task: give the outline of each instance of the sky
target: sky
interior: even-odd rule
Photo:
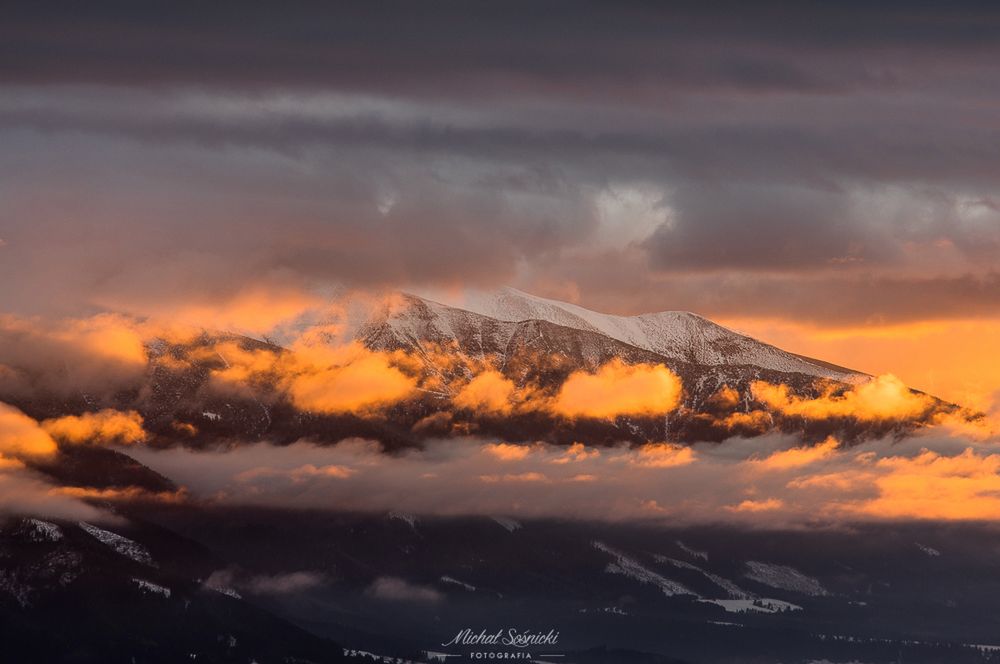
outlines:
[[[1000,9],[989,3],[717,3],[468,3],[299,3],[278,13],[257,3],[133,3],[98,2],[11,6],[0,25],[0,275],[0,311],[23,316],[80,317],[111,310],[153,315],[194,303],[208,310],[249,293],[297,293],[335,283],[365,288],[490,288],[506,284],[616,314],[688,309],[791,350],[874,373],[894,372],[911,385],[976,407],[989,408],[1000,376],[1000,135],[1000,84],[994,71],[1000,44]]]

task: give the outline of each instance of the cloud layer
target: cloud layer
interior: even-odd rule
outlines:
[[[26,464],[50,459],[58,453],[57,443],[39,423],[12,406],[0,402],[0,514],[23,514],[44,515],[60,518],[95,518],[101,515],[101,511],[78,499],[61,491],[59,487],[29,468]]]
[[[848,448],[832,437],[810,446],[794,438],[775,435],[682,447],[663,443],[609,447],[496,444],[477,439],[454,439],[430,442],[425,448],[387,456],[377,442],[355,439],[324,448],[303,441],[284,448],[263,444],[222,452],[137,450],[138,459],[183,482],[201,499],[225,503],[342,510],[397,511],[435,515],[472,514],[614,520],[650,519],[677,522],[738,522],[761,527],[843,524],[863,520],[929,519],[994,521],[1000,518],[1000,502],[996,497],[1000,473],[1000,447],[995,431],[973,440],[961,429],[945,424],[903,441],[879,440]]]

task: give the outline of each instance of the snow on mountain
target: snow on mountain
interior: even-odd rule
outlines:
[[[81,521],[78,524],[80,528],[102,543],[111,548],[121,555],[146,565],[155,566],[149,551],[142,545],[128,538]]]
[[[497,320],[486,316],[408,294],[400,294],[386,298],[377,306],[368,320],[358,328],[356,337],[364,341],[368,346],[378,348],[404,346],[421,350],[429,343],[449,344],[455,343],[467,353],[480,356],[506,347],[519,327],[513,322]]]
[[[699,595],[682,584],[667,578],[647,568],[640,563],[617,550],[599,541],[593,541],[592,546],[596,549],[612,556],[615,560],[607,565],[605,571],[612,574],[620,574],[644,584],[650,584],[659,588],[666,596],[683,595],[690,595],[698,597]]]
[[[708,556],[707,552],[701,551],[696,550],[690,547],[680,540],[676,540],[675,542],[679,549],[691,556],[706,561],[708,560]]]
[[[749,367],[853,383],[867,382],[869,375],[791,353],[724,327],[691,312],[671,311],[624,316],[601,313],[570,303],[538,297],[510,287],[492,291],[465,291],[458,295],[443,293],[430,297],[406,292],[391,292],[375,295],[346,292],[338,294],[331,309],[337,312],[325,318],[306,317],[274,333],[270,338],[283,346],[313,329],[337,329],[337,340],[353,338],[374,349],[429,351],[434,344],[452,346],[473,357],[501,354],[525,331],[525,323],[534,321],[585,334],[559,337],[559,342],[573,347],[578,341],[585,356],[596,355],[611,344],[623,344],[670,360],[706,367]]]
[[[498,291],[467,294],[461,305],[469,311],[501,321],[516,322],[527,320],[542,320],[558,325],[601,334],[624,343],[671,358],[702,365],[746,364],[783,372],[795,372],[847,382],[858,382],[868,379],[864,374],[793,354],[735,332],[693,313],[678,311],[668,311],[630,316],[620,316],[600,313],[572,304],[539,297],[508,287]]]
[[[522,528],[522,524],[516,520],[507,517],[499,516],[492,516],[492,520],[509,532],[513,532],[518,529]]]
[[[133,578],[132,581],[137,584],[142,591],[146,593],[152,593],[161,595],[166,598],[170,598],[172,591],[168,588],[152,582],[138,578]]]
[[[830,594],[817,580],[791,567],[754,561],[749,561],[745,564],[750,571],[745,575],[747,578],[777,589],[792,591],[811,596],[825,596]]]
[[[441,582],[461,587],[467,591],[472,592],[476,591],[476,586],[466,583],[448,575],[444,575],[439,578]]]
[[[210,578],[204,583],[204,587],[208,589],[221,594],[238,600],[242,599],[242,595],[236,590],[228,586],[219,585]]]
[[[411,529],[416,530],[416,526],[418,519],[414,514],[392,511],[387,514],[387,518],[390,520],[397,520],[406,523]]]
[[[31,541],[39,542],[44,541],[55,542],[60,541],[63,537],[62,531],[58,525],[35,518],[28,518],[25,523],[28,529],[27,538]]]
[[[654,559],[661,563],[669,564],[682,569],[686,569],[697,572],[703,575],[719,587],[726,591],[730,598],[744,600],[751,600],[757,598],[754,594],[744,590],[732,581],[711,572],[688,562],[675,559],[660,555],[654,555]]]

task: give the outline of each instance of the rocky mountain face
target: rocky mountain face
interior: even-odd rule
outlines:
[[[384,303],[357,331],[356,336],[370,348],[416,350],[432,345],[451,347],[467,355],[496,358],[493,363],[504,369],[513,360],[534,354],[562,357],[571,368],[591,370],[610,359],[620,358],[629,362],[654,362],[691,371],[698,367],[705,374],[714,373],[721,381],[735,381],[740,375],[756,372],[760,376],[799,375],[851,384],[868,380],[865,374],[787,352],[725,328],[695,314],[684,312],[665,312],[628,317],[604,315],[564,303],[537,298],[506,288],[489,299],[472,302],[479,312],[449,306],[406,293]],[[701,391],[699,383],[685,383],[696,400]]]
[[[752,395],[751,384],[757,380],[788,386],[793,393],[812,397],[831,384],[846,389],[870,379],[865,374],[787,352],[732,331],[699,316],[684,312],[666,312],[630,317],[608,316],[567,304],[536,298],[510,288],[469,304],[492,315],[449,306],[409,294],[393,298],[359,328],[355,336],[370,349],[402,351],[421,359],[428,375],[440,371],[441,348],[463,357],[482,359],[520,387],[527,385],[557,386],[575,371],[593,372],[614,359],[630,364],[665,365],[681,378],[684,390],[680,410],[661,419],[621,417],[614,424],[620,440],[671,440],[687,442],[761,433],[748,426],[718,426],[720,391],[729,388],[737,397],[728,407],[740,413],[762,408]],[[886,429],[841,422],[808,432],[814,437],[840,427],[847,437],[884,434]],[[811,425],[805,422],[778,422],[768,421],[783,430],[804,431]],[[536,432],[536,438],[547,439],[543,433]]]
[[[509,287],[493,292],[466,296],[462,307],[471,313],[505,322],[542,321],[566,328],[596,334],[614,341],[651,352],[663,358],[703,366],[751,366],[782,373],[797,373],[849,383],[863,381],[868,377],[858,372],[817,360],[793,354],[728,329],[690,312],[668,311],[630,316],[617,316],[595,312],[573,304],[537,297]],[[433,309],[433,315],[443,319],[468,318],[467,314],[410,295],[406,306]],[[411,316],[403,308],[397,317],[403,320]]]

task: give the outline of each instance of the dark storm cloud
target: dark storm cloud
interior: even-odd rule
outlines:
[[[516,280],[528,287],[575,282],[587,303],[647,309],[694,308],[705,313],[786,315],[825,320],[905,319],[930,315],[983,315],[996,310],[989,284],[1000,252],[998,84],[992,64],[1000,53],[1000,11],[992,4],[844,3],[671,4],[621,3],[303,3],[278,8],[260,3],[28,3],[8,9],[0,25],[0,240],[0,278],[23,285],[0,296],[8,309],[75,308],[169,298],[224,297],[255,281],[301,284],[333,279],[365,284],[497,284]],[[928,298],[911,297],[912,284],[921,284]]]
[[[818,67],[807,58],[841,52],[898,49],[926,54],[995,48],[999,13],[990,3],[881,3],[877,8],[863,3],[731,3],[466,2],[298,3],[278,8],[265,2],[179,3],[163,2],[24,3],[6,12],[2,35],[5,55],[2,75],[13,82],[198,83],[209,85],[334,87],[383,90],[464,91],[470,83],[503,97],[505,89],[497,84],[508,78],[540,91],[580,92],[590,86],[631,88],[636,80],[665,85],[808,91],[844,88],[895,80],[859,58],[840,63],[831,57]]]
[[[880,241],[854,244],[869,234],[863,220],[852,218],[842,194],[829,191],[783,187],[751,187],[720,184],[711,187],[683,188],[672,199],[677,217],[677,224],[660,226],[646,244],[654,257],[656,267],[671,269],[716,269],[720,267],[755,269],[807,269],[840,261],[886,258]]]
[[[294,157],[321,148],[362,148],[403,154],[450,155],[517,163],[547,161],[592,180],[650,177],[715,185],[733,180],[763,185],[791,183],[832,190],[849,181],[880,183],[930,181],[978,187],[997,186],[1000,176],[994,167],[1000,154],[998,131],[990,113],[955,124],[953,115],[963,110],[961,104],[930,105],[916,114],[905,102],[801,100],[795,109],[764,101],[729,100],[714,95],[665,113],[600,107],[595,115],[560,106],[534,111],[492,104],[461,106],[462,114],[432,105],[395,101],[352,103],[350,98],[230,96],[224,95],[124,93],[118,89],[52,88],[43,91],[14,87],[0,103],[0,127],[46,135],[62,133],[94,135],[154,144],[173,143],[217,149],[232,148],[263,149]],[[897,113],[910,116],[905,123],[895,122]],[[709,108],[725,101],[727,109]],[[289,108],[299,102],[305,110]]]
[[[36,6],[25,4],[9,13],[2,34],[5,45],[4,78],[14,81],[136,83],[330,86],[378,89],[452,90],[487,77],[516,77],[531,87],[577,89],[581,82],[606,80],[618,75],[697,85],[734,85],[765,89],[811,89],[824,86],[824,76],[779,59],[735,57],[724,52],[706,60],[688,50],[672,48],[671,41],[695,42],[693,30],[709,28],[729,37],[747,37],[732,18],[680,7],[662,10],[636,4],[611,6],[594,3],[437,3],[430,5],[397,2],[372,4],[301,3],[278,10],[264,3],[142,3],[99,2],[86,4],[59,3]],[[749,42],[794,37],[796,20],[765,9],[753,23],[759,32]],[[958,29],[967,39],[987,36],[989,31],[964,20]],[[828,29],[832,37],[848,26],[855,40],[870,41],[842,19]],[[883,23],[899,12],[885,12],[879,17]]]

